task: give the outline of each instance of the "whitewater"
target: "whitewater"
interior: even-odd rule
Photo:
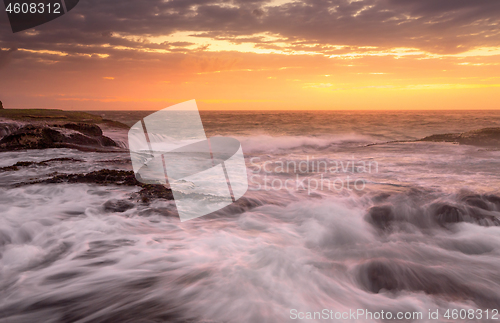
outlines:
[[[434,134],[459,132],[500,125],[500,112],[479,111],[413,112],[202,112],[201,117],[208,136],[233,136],[242,143],[250,186],[248,192],[236,203],[210,215],[182,223],[176,215],[175,202],[159,199],[146,203],[136,202],[126,210],[108,209],[109,201],[128,200],[139,188],[113,185],[81,184],[25,184],[59,174],[86,173],[102,169],[131,170],[130,155],[125,152],[83,152],[71,149],[32,150],[0,153],[0,167],[7,167],[21,161],[39,162],[57,158],[72,158],[72,162],[49,162],[0,173],[0,322],[326,322],[370,322],[389,321],[381,318],[300,318],[293,313],[313,313],[325,310],[343,313],[360,309],[373,312],[422,312],[423,318],[407,322],[450,322],[442,315],[449,309],[491,311],[500,308],[500,151],[472,146],[429,142],[391,142],[413,140]],[[139,111],[94,112],[131,125],[151,112]],[[127,147],[127,130],[104,129],[104,133]],[[473,321],[496,322],[499,318],[484,316]],[[332,190],[320,185],[321,181],[338,184]],[[436,320],[428,317],[430,311],[438,311],[442,314]],[[369,170],[359,165],[375,165]]]

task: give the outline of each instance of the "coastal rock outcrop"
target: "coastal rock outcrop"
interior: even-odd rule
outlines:
[[[113,148],[118,149],[119,145],[109,137],[103,136],[102,131],[96,124],[75,123],[66,123],[68,124],[55,125],[31,124],[25,125],[0,139],[0,151],[7,151],[31,149],[66,148],[72,148],[84,151],[107,151]]]
[[[424,138],[419,141],[442,142],[452,142],[457,143],[463,145],[469,145],[487,147],[500,147],[500,127],[495,128],[485,128],[477,130],[470,131],[462,133],[453,133],[432,135]]]
[[[132,194],[131,198],[146,203],[153,199],[160,199],[173,200],[173,194],[171,189],[159,184],[143,184],[136,180],[135,175],[133,171],[115,170],[104,169],[84,174],[60,174],[44,180],[26,183],[24,185],[40,183],[46,183],[50,184],[59,183],[83,183],[103,185],[113,185],[136,186],[142,188],[139,192]]]
[[[500,301],[498,297],[484,286],[471,284],[466,281],[461,280],[459,275],[453,275],[448,272],[441,266],[428,266],[397,259],[378,258],[369,261],[357,267],[358,275],[357,279],[362,288],[373,293],[380,293],[384,292],[397,293],[402,291],[421,292],[430,295],[439,295],[451,300],[468,300],[472,301],[478,305],[485,308],[496,305]],[[485,282],[489,279],[495,279],[492,277],[485,277]]]

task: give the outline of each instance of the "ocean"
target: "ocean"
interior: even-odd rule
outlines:
[[[22,161],[41,161],[57,158],[73,158],[71,162],[42,164],[0,173],[0,322],[333,322],[404,322],[500,321],[500,150],[448,143],[414,141],[433,134],[456,133],[489,127],[500,127],[500,111],[332,111],[324,112],[200,111],[207,136],[231,136],[242,142],[250,188],[238,202],[215,213],[182,223],[176,215],[174,201],[154,200],[149,203],[137,203],[125,211],[111,211],[105,207],[107,201],[126,200],[139,188],[112,185],[80,184],[20,184],[60,174],[85,173],[102,169],[132,170],[128,152],[83,152],[71,149],[54,149],[0,152],[0,168]],[[131,125],[153,111],[91,111],[95,114]],[[105,134],[127,148],[127,130],[103,128]]]

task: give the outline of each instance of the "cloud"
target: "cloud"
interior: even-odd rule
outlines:
[[[217,39],[223,39],[236,43],[251,43],[262,47],[273,47],[275,41],[254,35],[266,33],[274,35],[280,41],[280,47],[291,51],[314,45],[319,52],[328,51],[329,46],[345,46],[344,49],[368,46],[384,49],[399,47],[413,48],[437,54],[456,54],[480,46],[497,46],[500,40],[500,26],[497,18],[500,14],[500,0],[363,0],[359,1],[343,0],[309,0],[289,2],[274,6],[271,1],[215,0],[151,0],[147,2],[132,0],[87,0],[79,4],[72,12],[57,20],[36,28],[37,32],[15,34],[9,33],[6,24],[1,25],[0,42],[2,48],[16,47],[37,50],[51,50],[72,53],[124,55],[115,52],[124,49],[177,51],[188,52],[195,48],[182,48],[189,45],[189,41],[157,44],[147,42],[148,38],[168,35],[178,32],[194,32]],[[126,55],[133,56],[129,51]]]

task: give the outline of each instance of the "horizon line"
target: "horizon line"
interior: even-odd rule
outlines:
[[[199,109],[200,112],[327,112],[331,111],[348,112],[389,112],[422,111],[500,111],[500,108],[493,108],[491,109],[318,109],[314,110],[308,109],[295,109],[291,110],[281,109],[237,109]],[[115,111],[124,112],[155,111],[159,111],[168,107],[150,110],[148,109],[137,109],[139,110],[127,109],[123,110],[119,109],[95,109],[87,110],[85,109],[81,110],[73,109],[69,110],[65,109],[43,108],[4,108],[4,110],[51,110],[73,112],[98,112]]]

